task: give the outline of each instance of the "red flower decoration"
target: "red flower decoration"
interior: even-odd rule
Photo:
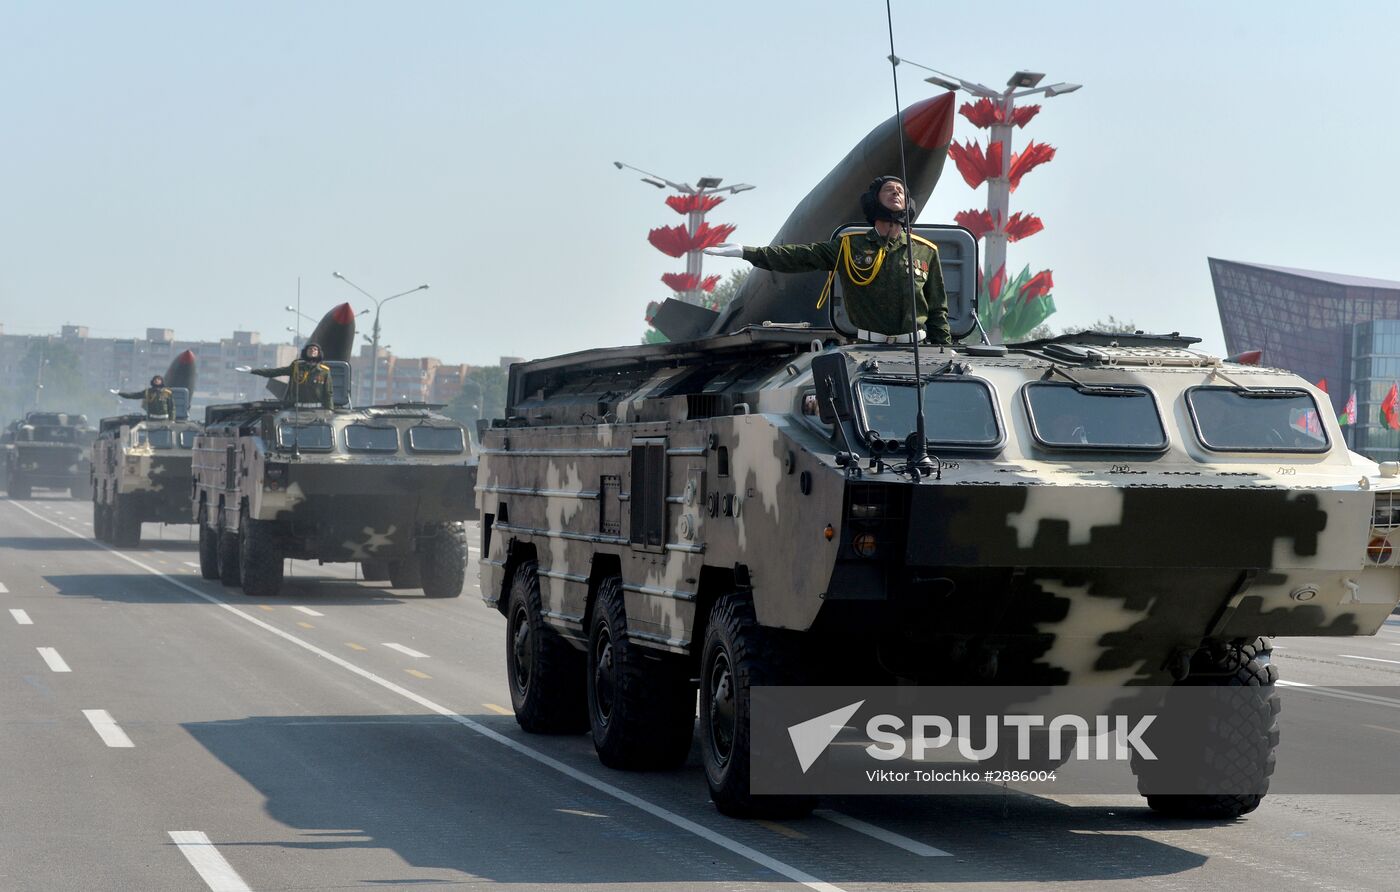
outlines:
[[[685,194],[668,196],[665,200],[667,205],[680,214],[686,214],[698,211],[709,211],[725,200],[722,196],[714,195]]]

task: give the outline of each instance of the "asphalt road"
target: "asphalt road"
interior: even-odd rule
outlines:
[[[1047,797],[1008,791],[992,795],[830,799],[814,817],[780,823],[730,820],[712,810],[696,756],[680,771],[652,774],[617,773],[598,765],[589,738],[524,736],[510,715],[504,668],[504,621],[478,599],[474,553],[463,597],[439,601],[353,579],[352,567],[297,564],[285,595],[263,602],[199,578],[192,528],[146,526],[142,548],[118,552],[94,542],[85,503],[41,498],[0,504],[0,890],[399,889],[442,887],[693,889],[1022,889],[1034,882],[1069,889],[1393,889],[1400,871],[1400,796],[1271,795],[1257,812],[1228,825],[1170,821],[1150,813],[1137,796]],[[1282,639],[1276,659],[1284,678],[1298,686],[1400,685],[1400,621],[1372,639]],[[1352,741],[1337,739],[1334,758],[1347,761]]]

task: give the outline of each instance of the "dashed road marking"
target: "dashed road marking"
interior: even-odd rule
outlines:
[[[131,748],[135,745],[106,710],[96,709],[86,709],[82,712],[106,745],[113,748]]]
[[[67,673],[72,671],[71,669],[55,648],[49,647],[38,647],[37,651],[52,671],[60,673]]]
[[[10,609],[10,613],[18,625],[33,625],[33,621],[24,609]]]
[[[413,658],[428,658],[427,654],[415,650],[400,644],[389,642],[384,642],[383,646],[396,651]]]
[[[313,629],[316,627],[314,625],[303,621],[299,621],[295,624],[304,629]]]
[[[268,612],[273,612],[275,608],[269,605],[257,605],[262,610]]]
[[[93,543],[117,559],[122,560],[269,633],[358,677],[455,723],[470,731],[544,767],[708,842],[816,892],[844,892],[841,887],[821,880],[796,867],[700,823],[575,767],[387,679],[256,617],[242,609],[102,543]],[[17,503],[9,502],[15,507],[78,538],[84,536]]]
[[[205,833],[198,831],[167,831],[170,837],[190,864],[212,892],[251,892],[250,888],[241,878],[225,858],[216,849]]]
[[[314,617],[323,617],[324,614],[310,608],[298,605],[294,605],[291,609],[298,611],[306,615]]]
[[[421,679],[431,679],[431,676],[416,669],[409,668],[405,670],[406,673]]]
[[[184,561],[183,564],[188,567],[199,569],[200,567],[199,563],[188,561]]]
[[[345,642],[346,646],[356,651],[365,651],[368,649],[363,646],[356,643],[350,642]]]
[[[765,820],[757,820],[755,823],[762,827],[787,838],[797,840],[808,839],[807,835],[799,831],[785,825],[776,822]]]
[[[1340,657],[1366,661],[1383,663],[1395,665],[1400,665],[1400,660],[1394,660],[1370,657],[1358,655],[1346,654],[1339,654]]]
[[[4,594],[9,592],[8,588],[6,587],[4,583],[0,583],[0,594]]]
[[[483,703],[482,706],[500,715],[513,715],[513,711],[493,703]]]
[[[815,815],[849,829],[923,857],[952,856],[950,853],[839,812],[826,809],[814,810]]]

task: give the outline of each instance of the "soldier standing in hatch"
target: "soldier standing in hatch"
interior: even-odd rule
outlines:
[[[842,277],[847,314],[863,340],[890,343],[913,343],[909,306],[909,259],[912,253],[917,301],[918,337],[922,340],[925,333],[933,344],[952,344],[947,317],[947,302],[937,248],[933,243],[907,231],[906,223],[912,221],[915,209],[902,181],[898,177],[881,176],[872,181],[867,191],[860,196],[861,207],[873,228],[865,233],[852,233],[824,243],[755,247],[724,244],[705,250],[710,255],[740,257],[759,268],[784,273],[826,270]]]
[[[150,379],[150,384],[146,389],[137,391],[110,391],[125,399],[141,399],[143,409],[147,415],[154,417],[171,417],[173,413],[173,392],[164,386],[164,379],[162,375],[157,374]]]
[[[301,403],[319,403],[325,410],[333,409],[333,388],[329,366],[322,362],[322,351],[317,343],[308,343],[303,347],[300,357],[284,367],[255,369],[241,365],[237,370],[268,378],[288,376],[289,384],[283,401],[289,405]]]

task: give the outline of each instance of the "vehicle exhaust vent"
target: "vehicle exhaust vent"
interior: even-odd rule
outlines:
[[[732,399],[728,394],[716,393],[693,393],[687,395],[687,419],[691,420],[715,417],[722,417],[730,415],[732,411]]]

